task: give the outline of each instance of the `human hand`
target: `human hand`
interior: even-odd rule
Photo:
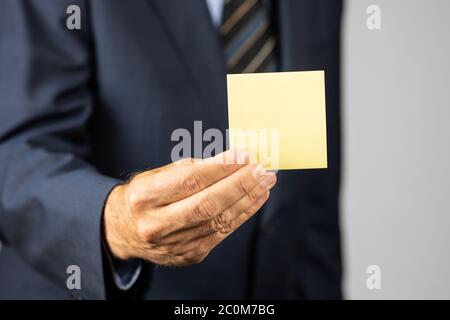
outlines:
[[[138,174],[127,183],[114,188],[107,199],[104,212],[105,238],[111,252],[116,258],[122,259],[141,258],[160,265],[182,266],[201,262],[209,253],[216,246],[257,212],[269,198],[270,190],[276,183],[275,173],[265,171],[261,165],[249,164],[249,154],[231,150],[206,160],[184,159],[165,166]]]

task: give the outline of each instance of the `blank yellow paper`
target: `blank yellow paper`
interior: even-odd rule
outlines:
[[[277,170],[284,169],[300,169],[327,168],[326,120],[324,71],[310,71],[306,72],[291,72],[227,75],[228,93],[229,141],[230,148],[250,149],[258,162],[263,164],[267,169]]]

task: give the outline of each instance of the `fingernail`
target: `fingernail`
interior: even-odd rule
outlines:
[[[263,176],[266,174],[266,170],[264,169],[262,165],[258,165],[254,170],[253,173],[254,177],[258,180]]]
[[[260,183],[261,187],[268,190],[269,189],[275,184],[275,175],[272,173],[268,173],[261,179]]]

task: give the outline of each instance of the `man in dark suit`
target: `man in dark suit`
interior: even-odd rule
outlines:
[[[111,297],[205,299],[279,298],[341,299],[341,271],[338,202],[340,162],[339,91],[339,57],[341,0],[227,0],[223,1],[147,0],[1,0],[0,9],[0,236],[3,246],[0,256],[0,298],[57,298],[101,299]],[[316,70],[326,71],[327,126],[329,165],[327,170],[290,171],[273,174],[258,171],[244,160],[243,164],[195,166],[190,160],[171,164],[171,134],[177,127],[192,130],[194,121],[202,120],[203,129],[216,128],[225,131],[227,126],[226,73]],[[77,5],[81,14],[81,29],[67,29],[67,7]],[[78,266],[82,283],[79,289],[67,287],[69,266]],[[130,180],[126,177],[141,171]]]

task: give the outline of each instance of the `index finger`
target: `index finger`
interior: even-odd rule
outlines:
[[[149,179],[140,185],[146,190],[140,190],[148,196],[147,201],[153,205],[164,205],[179,201],[195,194],[223,179],[229,176],[249,162],[249,153],[244,151],[232,149],[210,158],[197,160],[193,159],[186,159],[178,162],[171,166],[152,175],[142,178]]]

